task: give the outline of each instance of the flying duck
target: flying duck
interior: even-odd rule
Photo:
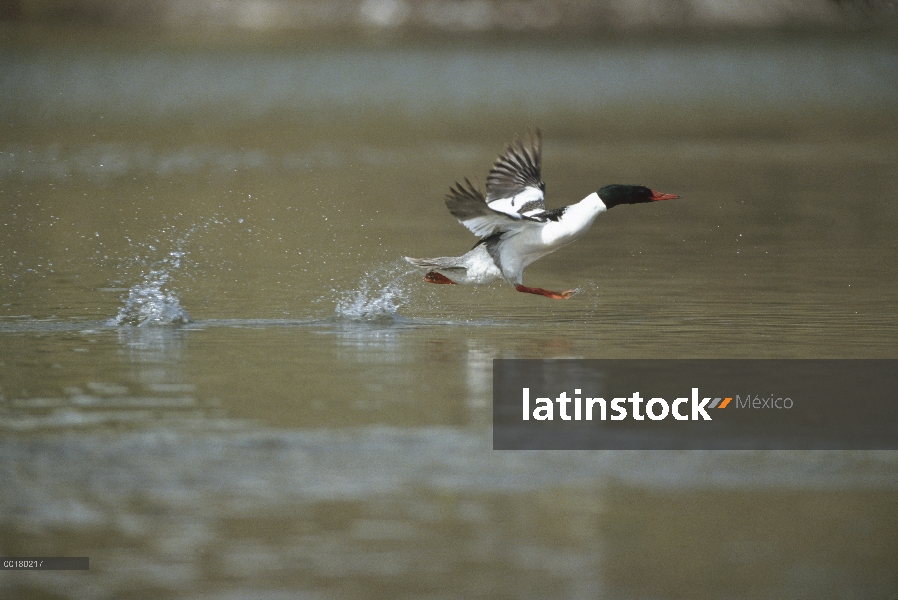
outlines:
[[[677,199],[679,195],[660,193],[644,186],[615,184],[603,187],[577,203],[546,211],[544,200],[545,184],[541,179],[541,132],[537,129],[535,133],[528,131],[526,142],[517,137],[496,160],[487,177],[486,196],[467,179],[452,186],[445,199],[446,206],[454,217],[480,239],[470,251],[459,257],[418,258],[404,257],[412,265],[430,270],[423,279],[430,284],[481,284],[504,278],[520,292],[540,295],[553,299],[568,299],[576,290],[559,292],[522,285],[523,270],[537,260],[575,241],[588,230],[598,215],[614,206]]]

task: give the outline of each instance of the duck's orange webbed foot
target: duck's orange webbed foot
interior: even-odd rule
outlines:
[[[561,300],[562,299],[568,299],[578,290],[570,290],[559,292],[537,288],[529,287],[518,284],[515,287],[518,292],[541,295],[551,299]]]
[[[447,277],[435,271],[431,271],[424,276],[424,280],[429,283],[438,284],[457,284]]]

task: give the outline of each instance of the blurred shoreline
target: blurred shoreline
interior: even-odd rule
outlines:
[[[898,2],[891,0],[756,0],[735,2],[722,0],[335,0],[0,0],[0,21],[15,24],[52,24],[182,32],[248,32],[260,34],[283,32],[307,33],[340,31],[381,32],[570,32],[684,29],[704,30],[729,29],[894,29],[898,24]]]

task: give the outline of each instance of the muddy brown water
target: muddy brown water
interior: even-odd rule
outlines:
[[[515,42],[338,41],[229,48],[183,42],[62,39],[45,45],[35,34],[8,36],[3,45],[0,186],[0,556],[90,555],[90,572],[3,572],[0,589],[16,597],[297,598],[367,597],[606,598],[893,598],[898,592],[898,455],[892,452],[495,452],[491,450],[491,361],[495,358],[734,357],[895,358],[898,339],[898,211],[894,196],[898,183],[898,46],[890,39],[825,36],[702,39],[578,40],[525,47]],[[506,284],[473,287],[428,285],[400,257],[459,254],[474,238],[449,216],[441,200],[450,183],[465,176],[481,181],[504,143],[528,126],[541,126],[549,205],[571,204],[607,183],[639,183],[683,196],[677,201],[612,209],[583,239],[526,269],[525,284],[580,292],[563,303],[518,293]]]

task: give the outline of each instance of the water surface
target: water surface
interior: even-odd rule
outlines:
[[[499,452],[491,451],[491,368],[493,358],[895,357],[898,328],[896,225],[898,48],[892,40],[818,36],[747,39],[574,40],[528,48],[509,40],[463,44],[401,40],[224,48],[184,43],[56,40],[52,45],[14,35],[2,46],[0,85],[0,465],[0,555],[90,555],[90,573],[4,573],[0,589],[31,597],[121,597],[138,586],[158,598],[309,597],[482,597],[597,598],[890,597],[896,593],[898,455],[886,452]],[[607,183],[639,183],[683,196],[678,201],[613,209],[582,240],[528,268],[524,283],[580,293],[564,303],[518,293],[503,283],[478,288],[428,285],[401,257],[459,255],[476,240],[446,212],[441,197],[457,178],[482,179],[503,144],[529,125],[542,127],[549,205],[571,204]]]

